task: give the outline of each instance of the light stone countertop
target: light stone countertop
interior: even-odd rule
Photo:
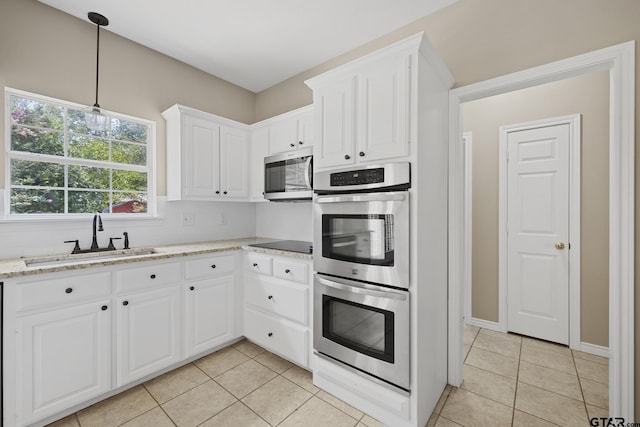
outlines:
[[[80,269],[87,268],[165,259],[186,256],[243,250],[251,251],[271,255],[276,255],[309,260],[313,259],[311,255],[285,251],[260,248],[255,248],[247,245],[279,240],[271,238],[252,237],[247,238],[167,245],[144,248],[132,248],[129,256],[117,257],[113,256],[126,251],[121,250],[112,252],[108,251],[75,256],[67,254],[63,254],[44,257],[27,257],[11,259],[0,259],[0,280],[9,278]],[[41,262],[41,265],[36,264],[28,267],[24,262],[29,260]],[[143,253],[147,248],[152,253]],[[47,264],[47,262],[54,262],[54,264]]]

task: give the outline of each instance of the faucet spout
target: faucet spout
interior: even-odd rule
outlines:
[[[102,220],[99,214],[95,214],[93,218],[92,237],[91,251],[97,251],[99,248],[97,241],[97,231],[103,231],[103,225]]]

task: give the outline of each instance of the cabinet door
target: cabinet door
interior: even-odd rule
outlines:
[[[249,159],[249,144],[247,132],[241,130],[228,127],[221,127],[220,154],[220,189],[223,198],[227,197],[234,198],[247,198],[249,195],[249,173],[248,169]]]
[[[220,160],[220,126],[205,119],[185,115],[184,120],[183,162],[181,166],[184,184],[183,193],[185,199],[207,199],[212,200],[216,198],[216,193],[220,188],[220,176],[218,167]]]
[[[356,154],[359,161],[363,162],[408,155],[409,151],[409,56],[403,55],[391,60],[387,60],[368,65],[359,75],[360,88],[359,93],[359,131],[358,136],[359,148]]]
[[[268,128],[263,128],[253,131],[252,134],[250,160],[250,197],[252,201],[264,201],[264,157],[268,155]]]
[[[213,348],[234,338],[234,306],[235,302],[234,293],[234,276],[225,276],[219,278],[204,280],[186,284],[185,305],[185,334],[186,356],[189,357]]]
[[[314,107],[315,123],[314,156],[314,165],[317,169],[354,164],[355,136],[355,100],[356,78],[350,77],[333,82],[329,85],[314,90]]]
[[[118,346],[117,351],[119,364],[117,368],[117,386],[121,386],[177,362],[181,359],[180,350],[180,287],[176,285],[156,290],[138,293],[118,298],[117,303],[117,332]]]
[[[111,390],[111,309],[109,301],[105,300],[24,317],[18,320],[18,390],[21,404],[19,425],[24,425],[49,416]]]
[[[274,154],[297,149],[298,145],[298,123],[296,118],[287,117],[272,124],[268,129],[268,136],[269,154]]]
[[[312,110],[302,113],[298,120],[298,147],[301,148],[311,146],[313,146],[314,141],[313,124],[314,119]]]

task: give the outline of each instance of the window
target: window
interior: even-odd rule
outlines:
[[[135,216],[149,216],[155,213],[153,187],[153,144],[154,122],[109,113],[109,126],[102,132],[90,130],[85,123],[84,107],[66,102],[18,91],[6,89],[7,121],[7,216],[14,218],[49,215],[54,217],[99,213]]]

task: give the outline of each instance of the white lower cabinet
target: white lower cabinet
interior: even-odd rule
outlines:
[[[22,317],[17,322],[18,337],[17,364],[18,389],[21,396],[20,403],[21,424],[26,424],[55,414],[60,411],[99,395],[111,389],[111,321],[112,311],[109,300],[98,301]]]
[[[172,259],[110,266],[14,278],[3,280],[4,297],[3,350],[3,419],[5,427],[14,427],[38,423],[62,413],[128,384],[148,378],[168,367],[176,366],[189,357],[198,356],[239,338],[240,332],[236,326],[235,270],[238,251],[219,255],[190,255],[177,262]]]
[[[181,322],[180,315],[180,288],[178,284],[160,289],[137,293],[119,297],[116,302],[117,330],[117,386],[121,386],[178,362],[181,358],[180,333]]]
[[[305,368],[310,367],[311,335],[311,262],[287,257],[245,252],[244,257],[245,272],[243,284],[244,302],[244,334],[246,338],[287,359]]]

